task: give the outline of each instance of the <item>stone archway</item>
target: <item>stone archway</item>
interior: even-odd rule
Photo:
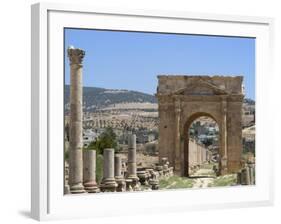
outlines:
[[[175,169],[175,173],[182,176],[186,175],[184,141],[186,125],[192,120],[192,116],[197,116],[200,114],[207,114],[213,118],[218,123],[220,131],[220,166],[222,174],[237,172],[240,168],[240,163],[242,148],[242,105],[244,96],[242,90],[242,86],[243,76],[237,76],[234,77],[224,76],[158,76],[158,85],[157,92],[159,116],[159,158],[168,157]]]
[[[184,141],[183,139],[184,143],[183,162],[184,171],[183,175],[186,176],[190,176],[189,172],[190,158],[189,142],[190,143],[189,129],[192,123],[197,119],[201,117],[206,117],[210,118],[217,123],[218,127],[219,125],[219,124],[214,117],[210,114],[203,112],[198,112],[196,113],[191,115],[188,119],[184,125],[184,135],[183,133]],[[219,150],[219,154],[221,157],[221,150]],[[220,131],[219,132],[220,134]]]

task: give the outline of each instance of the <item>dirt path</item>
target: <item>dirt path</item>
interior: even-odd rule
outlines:
[[[194,176],[198,176],[200,177],[196,178],[194,180],[193,188],[204,188],[208,187],[208,185],[212,183],[214,179],[214,174],[213,170],[209,169],[202,168],[198,170],[192,175]],[[201,175],[203,177],[201,178],[200,178]]]
[[[194,188],[205,188],[209,186],[209,183],[210,185],[213,181],[213,178],[198,178],[194,179],[193,189]]]

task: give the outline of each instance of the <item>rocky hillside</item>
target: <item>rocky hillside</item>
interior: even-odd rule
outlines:
[[[122,103],[157,103],[156,97],[153,95],[148,94],[135,91],[124,90],[110,89],[101,88],[93,87],[84,87],[83,89],[83,93],[84,109],[88,111],[92,111],[96,109],[100,109],[108,106],[111,105]],[[65,98],[65,103],[66,109],[69,109],[70,85],[65,85],[65,92],[64,90]]]

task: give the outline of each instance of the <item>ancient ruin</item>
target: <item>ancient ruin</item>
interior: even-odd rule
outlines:
[[[69,158],[69,164],[70,162],[69,171],[69,184],[71,193],[81,193],[85,192],[83,184],[83,156],[82,152],[83,142],[83,132],[82,121],[83,117],[82,104],[83,100],[82,85],[83,85],[82,78],[82,70],[83,66],[82,64],[85,53],[83,50],[79,49],[69,48],[68,51],[68,55],[70,62],[70,76],[71,80],[70,99],[70,125]]]
[[[242,90],[242,76],[231,77],[227,76],[185,76],[163,75],[158,77],[158,86],[156,95],[158,99],[160,124],[159,125],[159,158],[167,157],[175,168],[175,173],[182,176],[188,176],[189,151],[188,147],[189,143],[188,129],[193,121],[200,116],[207,116],[213,118],[219,126],[220,138],[220,148],[219,152],[220,156],[220,173],[222,174],[238,172],[240,168],[240,163],[242,148],[242,105],[244,96]]]
[[[142,143],[142,138],[137,136],[133,130],[129,130],[127,124],[123,126],[125,134],[122,145],[127,147],[118,152],[116,147],[106,147],[98,150],[86,148],[89,144],[83,144],[83,116],[82,95],[83,91],[82,78],[82,63],[85,53],[82,49],[68,48],[68,55],[70,62],[70,75],[71,79],[70,92],[70,110],[65,137],[68,143],[69,153],[68,162],[65,161],[65,194],[76,193],[123,192],[127,191],[154,190],[160,189],[160,182],[171,178],[186,178],[178,180],[187,185],[192,178],[198,178],[198,171],[203,166],[207,166],[214,178],[219,175],[232,174],[237,184],[246,185],[255,185],[255,163],[254,159],[241,160],[242,146],[242,106],[243,102],[242,77],[216,76],[158,76],[158,86],[157,91],[159,118],[159,124],[152,118],[153,124],[158,126],[159,134],[157,141],[153,138],[147,145],[154,148],[153,153],[146,155]],[[216,142],[218,143],[215,163],[213,159],[215,153],[203,143],[193,138],[189,131],[192,123],[202,116],[213,119],[216,124]],[[102,156],[102,176],[97,180],[97,157]],[[145,156],[154,158],[148,162],[144,160]],[[176,183],[174,179],[172,183],[166,185],[167,189]],[[119,121],[114,118],[113,125]],[[105,124],[99,125],[105,129]],[[142,128],[141,124],[137,126],[136,127]],[[194,185],[198,184],[195,179]]]

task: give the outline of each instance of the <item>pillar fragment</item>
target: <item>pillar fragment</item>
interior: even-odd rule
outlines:
[[[138,190],[139,186],[139,178],[137,177],[137,173],[136,156],[136,136],[135,134],[131,134],[130,136],[129,134],[128,145],[128,174],[127,178],[130,179],[132,179],[132,185],[134,190]]]
[[[117,183],[118,184],[117,189],[118,192],[122,192],[126,191],[126,183],[123,175],[122,174],[122,160],[121,155],[117,155],[119,154],[115,155],[114,160],[114,165],[115,179]]]
[[[104,192],[108,191],[110,192],[114,192],[116,191],[116,187],[118,186],[114,177],[114,149],[110,148],[105,148],[103,154],[103,177],[100,188],[102,189],[100,190]]]
[[[85,190],[89,193],[95,193],[99,192],[99,189],[96,182],[96,151],[94,150],[84,150],[83,153],[83,167],[84,165],[83,172],[83,183]]]

